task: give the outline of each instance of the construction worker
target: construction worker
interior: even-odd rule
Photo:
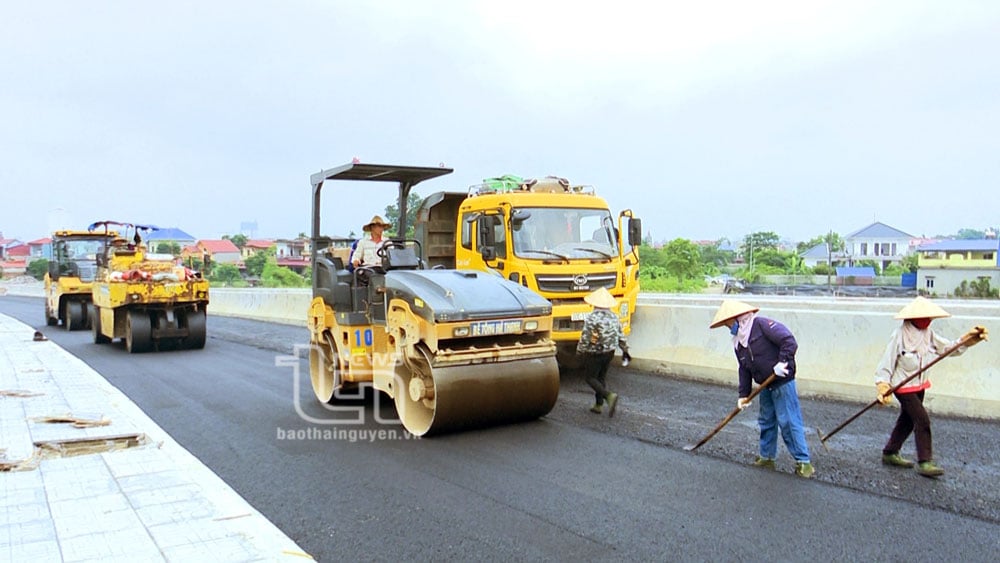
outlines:
[[[742,410],[750,406],[750,395],[753,382],[761,384],[773,373],[776,377],[769,386],[760,390],[758,424],[760,431],[759,454],[752,465],[774,470],[777,451],[777,439],[779,431],[789,452],[796,462],[795,475],[810,479],[816,471],[811,463],[795,382],[797,342],[789,329],[777,321],[757,315],[759,308],[737,300],[724,300],[713,318],[710,328],[725,326],[729,328],[738,365],[739,378],[737,407]]]
[[[363,226],[363,232],[369,233],[369,237],[360,239],[356,248],[352,253],[350,261],[355,268],[362,266],[366,266],[378,268],[381,267],[381,259],[377,254],[378,249],[385,243],[387,239],[383,239],[383,233],[385,229],[392,227],[392,224],[383,220],[380,216],[375,215],[369,223]]]
[[[904,458],[900,453],[901,448],[912,432],[915,441],[917,457],[917,472],[924,477],[935,478],[944,474],[944,470],[934,463],[929,415],[923,405],[925,390],[931,386],[925,371],[889,395],[889,391],[939,356],[944,350],[956,344],[935,333],[930,327],[932,319],[950,317],[944,309],[924,297],[917,297],[899,311],[895,317],[903,322],[893,332],[875,373],[877,400],[884,405],[889,403],[893,394],[900,403],[900,412],[895,425],[882,452],[882,464],[912,469],[914,461]],[[966,334],[985,334],[985,330],[977,326]],[[951,354],[960,356],[968,347],[962,345]],[[981,341],[978,337],[971,340],[970,346]]]
[[[626,365],[631,358],[628,352],[628,347],[617,312],[612,311],[618,303],[608,290],[603,287],[583,297],[585,301],[594,307],[593,311],[586,316],[577,347],[577,354],[581,355],[584,374],[587,382],[595,392],[596,402],[590,411],[601,415],[604,402],[607,401],[609,418],[614,416],[618,400],[617,393],[609,392],[606,387],[606,377],[609,366],[617,347],[623,350],[623,361]]]

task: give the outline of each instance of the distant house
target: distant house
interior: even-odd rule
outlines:
[[[22,243],[6,248],[5,258],[12,260],[18,260],[25,261],[31,254],[31,247],[27,244]]]
[[[306,268],[310,267],[310,258],[301,256],[297,257],[281,257],[276,259],[276,264],[281,267],[286,267],[299,274],[303,274]]]
[[[836,267],[836,283],[839,285],[874,285],[876,274],[874,268],[866,265],[861,267]]]
[[[851,264],[861,260],[874,261],[877,265],[880,273],[892,263],[899,264],[911,251],[910,242],[916,237],[877,221],[844,237],[846,248],[846,257]]]
[[[820,243],[799,254],[803,261],[803,265],[807,267],[813,268],[819,265],[827,265],[831,266],[842,263],[847,260],[844,252],[838,251],[831,251],[827,243]]]
[[[48,237],[43,238],[28,242],[27,244],[30,250],[28,262],[38,259],[42,259],[51,260],[52,256],[52,239]]]
[[[7,279],[25,275],[26,273],[26,269],[27,263],[23,260],[0,260],[0,278],[7,278]]]
[[[186,247],[182,251],[182,257],[186,259],[189,257],[202,260],[207,256],[213,264],[230,264],[241,266],[241,256],[240,249],[230,240],[223,239],[219,240],[199,240],[195,245]]]
[[[189,234],[177,228],[160,228],[144,235],[144,240],[151,251],[155,252],[158,246],[164,243],[171,244],[176,244],[183,249],[186,246],[192,245],[196,243],[196,239]]]
[[[248,239],[241,250],[244,259],[248,258],[259,252],[265,251],[275,246],[275,241],[262,239]]]
[[[309,240],[304,238],[297,238],[295,239],[279,239],[275,240],[276,258],[300,258],[308,255]]]
[[[0,233],[0,261],[4,260],[7,256],[7,252],[9,248],[17,246],[21,244],[20,240],[9,238],[4,238]]]
[[[16,277],[25,274],[29,255],[30,255],[30,247],[26,244],[18,243],[6,247],[3,259],[0,259],[0,268],[2,268],[2,275],[6,278]]]
[[[996,239],[976,239],[972,240],[947,240],[919,246],[916,250],[918,257],[917,289],[929,294],[950,295],[964,282],[988,279],[992,288],[1000,287],[1000,242]]]

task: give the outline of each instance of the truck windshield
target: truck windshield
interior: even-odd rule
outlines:
[[[609,210],[578,208],[518,208],[512,214],[512,237],[514,254],[522,258],[542,260],[599,259],[609,260],[618,256],[617,233]],[[527,215],[527,219],[519,219]]]

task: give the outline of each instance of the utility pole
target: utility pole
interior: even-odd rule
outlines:
[[[828,251],[828,272],[827,276],[828,290],[832,296],[831,272],[833,268],[832,259],[832,231],[833,230],[829,231],[826,243]]]

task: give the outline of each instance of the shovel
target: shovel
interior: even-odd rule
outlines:
[[[702,446],[713,437],[737,415],[744,409],[737,407],[731,412],[708,434],[695,444],[683,447],[687,451],[693,451]],[[772,373],[769,377],[764,380],[758,387],[751,392],[747,398],[750,402],[762,390],[775,380],[776,374]]]
[[[890,397],[899,389],[937,363],[937,362],[951,354],[961,347],[969,345],[970,342],[983,340],[987,339],[985,330],[981,327],[975,327],[976,334],[966,334],[963,338],[927,364],[892,388],[883,395],[868,404],[858,412],[840,424],[829,433],[824,436],[821,435],[821,443],[825,445],[825,441],[831,437],[880,402],[879,399],[883,397]]]

